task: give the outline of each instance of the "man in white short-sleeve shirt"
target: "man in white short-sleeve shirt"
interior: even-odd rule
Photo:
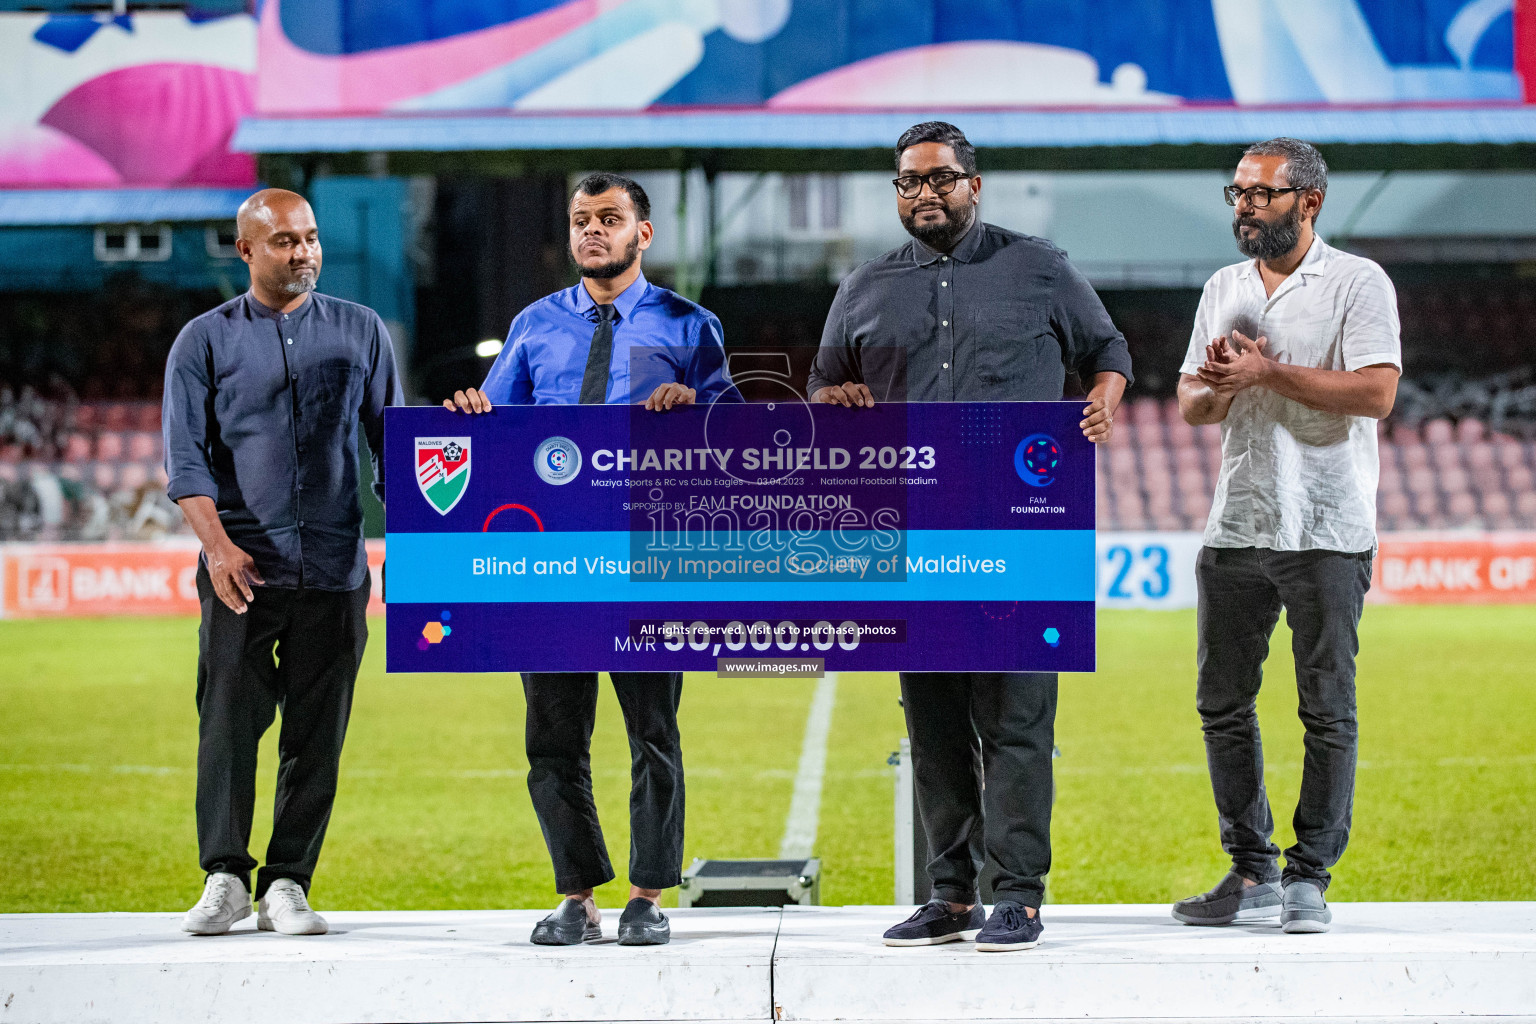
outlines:
[[[1198,563],[1198,699],[1223,846],[1232,859],[1232,870],[1212,891],[1175,903],[1174,918],[1189,924],[1222,925],[1253,918],[1279,916],[1285,932],[1325,932],[1332,918],[1322,895],[1349,839],[1357,748],[1354,671],[1358,628],[1375,552],[1375,494],[1378,480],[1377,421],[1391,412],[1402,362],[1394,287],[1379,265],[1328,246],[1314,231],[1327,186],[1327,165],[1312,145],[1284,137],[1248,147],[1226,192],[1238,247],[1249,260],[1220,270],[1206,283],[1178,388],[1181,413],[1190,424],[1221,423],[1222,465]],[[1305,751],[1301,792],[1294,817],[1295,840],[1281,874],[1263,775],[1263,759],[1255,705],[1269,642],[1283,607],[1291,628]]]

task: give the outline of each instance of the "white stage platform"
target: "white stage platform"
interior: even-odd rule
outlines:
[[[1536,903],[1338,903],[1330,933],[1286,936],[1275,918],[1264,924],[1201,929],[1176,923],[1165,906],[1045,906],[1042,943],[1030,951],[982,954],[956,944],[902,949],[878,945],[878,927],[896,919],[889,908],[785,909],[775,958],[773,995],[783,1021],[1137,1020],[1423,1019],[1536,1017]]]
[[[1323,935],[1284,936],[1276,923],[1205,930],[1175,924],[1164,906],[1046,906],[1044,942],[1035,950],[981,955],[966,945],[893,949],[879,944],[880,931],[905,915],[895,907],[670,910],[675,940],[664,947],[628,948],[611,942],[567,949],[530,946],[526,937],[542,911],[428,912],[331,912],[332,934],[301,938],[256,932],[252,917],[227,936],[200,939],[178,932],[179,914],[0,915],[0,1024],[203,1022],[310,1024],[353,1022],[690,1021],[1164,1021],[1387,1020],[1536,1022],[1536,903],[1345,904],[1334,904],[1334,929]],[[611,937],[619,915],[608,910],[604,926]]]
[[[772,953],[781,915],[777,909],[671,911],[674,940],[660,947],[621,947],[613,942],[619,911],[604,911],[605,943],[574,947],[537,947],[527,940],[542,911],[324,912],[332,930],[325,936],[295,937],[257,931],[254,914],[225,936],[195,937],[179,932],[180,914],[0,915],[0,1022],[38,1024],[189,1024],[196,1021],[244,1024],[355,1024],[359,1022],[431,1022],[763,1020],[770,1014]]]

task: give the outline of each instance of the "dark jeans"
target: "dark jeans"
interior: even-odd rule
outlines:
[[[995,896],[1038,908],[1044,893],[1043,879],[1051,864],[1052,759],[1058,676],[1053,673],[900,673],[901,689],[912,753],[915,794],[930,857],[927,867],[935,897],[958,903],[976,903],[982,862],[973,851],[978,851],[996,871]]]
[[[527,703],[526,747],[529,763],[528,788],[554,866],[556,889],[563,895],[601,885],[615,878],[593,800],[589,750],[595,719],[598,681],[596,673],[526,673],[522,675]],[[682,685],[682,673],[610,673],[624,717],[632,755],[630,810],[631,841],[629,882],[642,889],[664,889],[679,885],[683,850],[685,785],[677,717]]]
[[[257,874],[255,896],[259,899],[273,880],[288,877],[308,890],[325,835],[337,787],[340,758],[358,669],[365,649],[370,581],[350,593],[259,586],[245,614],[239,616],[216,597],[206,568],[200,566],[196,580],[201,604],[197,693],[199,735],[196,810],[201,866],[205,872],[229,872],[250,886],[249,873],[257,864],[248,851],[254,807],[258,744],[280,708],[282,715],[273,827],[264,865]]]
[[[1357,628],[1371,579],[1372,554],[1314,550],[1301,552],[1203,547],[1198,557],[1198,681],[1197,696],[1223,844],[1239,874],[1256,881],[1275,881],[1278,848],[1272,841],[1273,820],[1263,780],[1263,754],[1255,705],[1271,636],[1283,606],[1292,632],[1300,717],[1305,728],[1302,786],[1293,821],[1296,844],[1285,851],[1284,880],[1309,879],[1326,888],[1331,868],[1345,851],[1351,824],[1357,745],[1355,658],[1358,651]]]

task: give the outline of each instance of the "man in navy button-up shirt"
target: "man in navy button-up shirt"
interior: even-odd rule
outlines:
[[[220,934],[251,912],[249,835],[252,823],[258,742],[282,707],[276,809],[267,858],[256,878],[260,928],[295,934],[320,934],[327,925],[307,904],[307,893],[330,815],[353,688],[367,637],[366,613],[370,587],[358,497],[358,428],[361,424],[373,452],[376,492],[382,498],[383,408],[402,402],[389,335],[375,312],[360,305],[313,293],[322,262],[318,229],[307,201],[292,192],[265,189],[249,198],[239,211],[237,248],[250,267],[251,290],[188,323],[168,357],[163,416],[169,491],[203,544],[197,581],[202,610],[197,691],[200,726],[196,809],[201,863],[206,875],[204,895],[186,916],[183,929],[199,934]]]
[[[533,303],[514,319],[505,346],[481,389],[468,388],[444,403],[448,409],[483,414],[497,404],[640,404],[659,412],[684,404],[742,400],[727,372],[721,326],[715,315],[669,290],[649,284],[641,272],[642,255],[652,239],[648,196],[637,182],[615,174],[593,174],[577,185],[570,207],[570,247],[582,278],[576,285]],[[592,898],[593,888],[614,879],[593,800],[588,752],[597,700],[597,673],[524,673],[529,790],[554,864],[556,889],[567,898],[533,930],[533,943],[568,946],[601,937],[600,916]],[[635,758],[631,799],[631,898],[618,924],[620,944],[654,944],[669,941],[669,924],[655,903],[664,889],[679,885],[684,831],[684,778],[676,715],[681,691],[682,673],[611,673]]]
[[[253,289],[190,321],[173,346],[167,366],[163,424],[170,497],[195,517],[197,498],[207,498],[232,550],[215,541],[204,553],[215,591],[237,611],[250,599],[239,585],[249,574],[268,587],[350,591],[363,584],[367,571],[358,488],[358,435],[360,426],[371,447],[375,495],[383,499],[383,408],[403,401],[388,334],[377,313],[365,306],[315,293],[289,312],[266,305]],[[245,570],[225,564],[226,553]]]

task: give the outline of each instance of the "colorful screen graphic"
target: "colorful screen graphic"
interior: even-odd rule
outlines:
[[[253,157],[229,151],[228,142],[240,119],[253,111],[256,92],[256,22],[246,14],[207,18],[177,12],[138,12],[125,16],[18,14],[0,16],[0,187],[245,186],[256,180]]]
[[[270,0],[261,11],[260,111],[267,113],[453,110],[637,110],[655,106],[738,105],[809,109],[865,109],[901,107],[1168,106],[1188,103],[1337,104],[1520,100],[1524,94],[1516,68],[1513,0],[1009,0],[987,3],[934,0],[493,0],[449,5],[418,0]]]
[[[1530,102],[1536,83],[1536,30],[1511,0],[784,0],[264,0],[251,13],[209,17],[194,11],[0,16],[0,188],[251,184],[252,157],[229,149],[240,119],[457,112],[628,112],[729,107],[787,111],[1094,109],[1149,110],[1220,106],[1376,107],[1427,103],[1496,106]]]

